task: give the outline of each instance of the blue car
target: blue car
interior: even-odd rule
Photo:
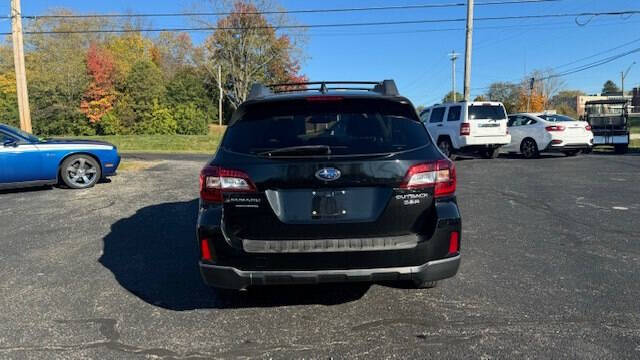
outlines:
[[[0,189],[58,184],[62,183],[73,189],[82,189],[92,187],[101,179],[115,174],[120,161],[120,157],[115,146],[106,142],[86,140],[41,139],[33,135],[7,125],[0,124]]]

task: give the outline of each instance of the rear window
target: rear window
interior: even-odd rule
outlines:
[[[562,115],[539,115],[539,117],[548,121],[553,122],[559,122],[578,121],[570,117]]]
[[[497,105],[472,105],[468,107],[468,119],[471,120],[477,119],[488,120],[502,120],[507,118],[505,111],[503,106]]]
[[[364,99],[331,98],[326,101],[309,101],[305,99],[256,103],[241,107],[235,114],[231,124],[227,129],[221,146],[228,151],[267,156],[306,156],[323,155],[342,156],[390,153],[408,150],[427,145],[430,141],[427,131],[417,117],[415,111],[410,104],[403,104],[395,101]]]

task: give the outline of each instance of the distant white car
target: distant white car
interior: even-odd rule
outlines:
[[[589,152],[593,145],[593,134],[590,126],[587,122],[579,121],[564,115],[531,113],[521,113],[509,115],[508,127],[511,135],[511,143],[502,148],[502,152],[522,154],[526,158],[535,158],[542,152],[561,152],[569,156],[573,156],[580,152]]]
[[[462,102],[434,105],[424,110],[421,114],[421,119],[442,153],[450,158],[454,158],[456,154],[477,152],[487,158],[494,158],[498,156],[500,147],[510,143],[511,138],[507,130],[507,116],[503,104],[499,102]]]

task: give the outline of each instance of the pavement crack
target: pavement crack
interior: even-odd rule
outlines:
[[[91,324],[98,325],[98,329],[100,333],[106,340],[102,340],[78,344],[62,345],[34,345],[12,346],[0,347],[0,352],[19,352],[48,351],[63,352],[75,350],[83,350],[101,347],[104,347],[110,350],[131,354],[139,354],[168,360],[177,359],[209,359],[214,355],[195,352],[191,352],[183,354],[170,350],[162,348],[152,348],[140,347],[126,344],[120,341],[121,336],[117,329],[117,320],[109,318],[95,318],[93,319],[61,320],[55,320],[56,323],[63,324]]]

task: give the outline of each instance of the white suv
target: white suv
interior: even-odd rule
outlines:
[[[502,103],[498,102],[458,102],[431,106],[421,112],[421,118],[432,137],[436,142],[443,154],[451,158],[457,153],[478,152],[487,158],[496,158],[499,153],[499,148],[510,143],[511,137],[508,132],[506,112]]]

